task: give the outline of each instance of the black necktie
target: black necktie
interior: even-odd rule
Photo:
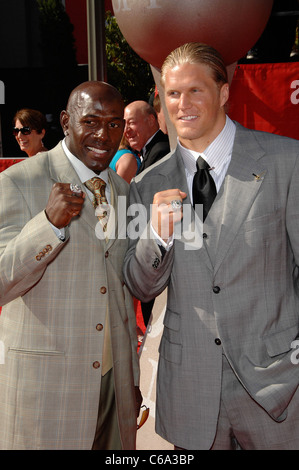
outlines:
[[[212,176],[210,174],[209,168],[210,168],[209,164],[200,156],[199,156],[196,163],[197,169],[193,181],[193,207],[195,207],[195,204],[203,204],[203,221],[204,221],[215,198],[217,193],[215,183]]]

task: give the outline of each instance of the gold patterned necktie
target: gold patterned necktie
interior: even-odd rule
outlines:
[[[106,183],[100,177],[94,177],[84,183],[87,188],[93,193],[94,197],[93,205],[96,209],[96,214],[101,223],[104,233],[107,229],[108,215],[108,202],[105,195],[105,191]],[[103,210],[101,210],[101,206],[103,206]]]

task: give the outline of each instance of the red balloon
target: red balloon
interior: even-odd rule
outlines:
[[[160,69],[166,57],[173,49],[187,42],[202,42],[213,46],[223,55],[226,65],[230,65],[245,55],[248,50],[254,45],[262,33],[270,16],[273,0],[112,0],[114,13],[119,27],[127,41],[135,52],[146,61]]]

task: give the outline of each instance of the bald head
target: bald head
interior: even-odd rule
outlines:
[[[94,81],[89,81],[81,84],[72,91],[69,98],[66,110],[62,111],[61,116],[61,123],[65,136],[65,142],[71,153],[79,159],[90,169],[98,174],[109,166],[110,162],[117,150],[124,130],[124,103],[121,94],[112,86],[106,82]]]
[[[81,105],[81,102],[86,100],[89,97],[94,100],[106,100],[117,101],[124,109],[124,102],[122,97],[120,93],[116,88],[109,84],[105,82],[99,81],[86,81],[77,86],[71,93],[68,101],[67,108],[67,112],[72,112],[76,107]]]
[[[141,113],[145,115],[152,115],[156,116],[156,113],[153,107],[148,103],[145,101],[139,100],[131,103],[126,106],[126,112],[139,113]]]
[[[156,113],[153,107],[144,101],[135,101],[126,106],[124,116],[126,124],[125,127],[125,135],[131,147],[140,152],[141,150],[149,139],[159,130],[159,126]]]

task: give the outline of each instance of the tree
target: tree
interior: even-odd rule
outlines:
[[[138,56],[129,45],[122,34],[117,24],[115,17],[112,16],[111,12],[107,12],[106,17],[106,52],[107,74],[108,82],[116,87],[122,95],[126,103],[138,100],[143,100],[148,101],[150,94],[155,90],[155,85],[150,65]]]

